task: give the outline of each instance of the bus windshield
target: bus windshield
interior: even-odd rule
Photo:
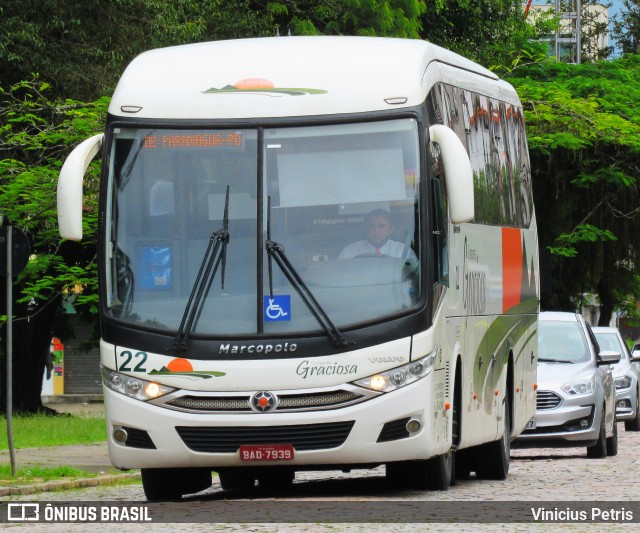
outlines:
[[[409,118],[364,123],[263,129],[193,129],[113,128],[109,162],[109,190],[105,230],[106,260],[105,297],[107,316],[143,326],[176,333],[189,305],[193,306],[190,334],[207,336],[307,334],[323,331],[317,308],[338,328],[347,328],[409,312],[420,304],[422,292],[420,259],[419,150],[417,122]],[[208,254],[216,245],[216,258],[205,281],[198,279]],[[317,305],[311,305],[301,292],[303,286]],[[294,274],[284,271],[281,256]]]

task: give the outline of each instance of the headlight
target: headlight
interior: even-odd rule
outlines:
[[[615,378],[614,380],[614,384],[616,389],[623,389],[630,388],[632,383],[632,381],[630,377],[626,375],[624,376]]]
[[[595,375],[590,375],[592,376],[582,378],[566,384],[561,387],[563,391],[569,394],[574,395],[584,395],[593,393],[595,389]]]
[[[101,371],[103,383],[110,389],[135,399],[143,401],[150,400],[167,394],[177,389],[171,387],[133,377],[102,367]]]
[[[383,392],[389,392],[407,385],[425,377],[432,371],[435,361],[436,353],[435,351],[429,355],[418,360],[402,366],[358,380],[353,382],[353,384],[376,391]]]

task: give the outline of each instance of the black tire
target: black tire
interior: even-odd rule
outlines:
[[[603,406],[602,410],[600,427],[598,439],[595,445],[587,447],[587,457],[599,459],[607,457],[607,443],[605,421],[604,419],[605,415],[605,407]]]
[[[474,459],[472,449],[456,450],[455,463],[455,478],[458,480],[466,480],[470,479],[473,468]]]
[[[606,446],[607,456],[616,456],[618,453],[618,426],[615,420],[615,416],[614,414],[613,433],[614,434],[606,439]]]
[[[245,468],[234,468],[230,469],[218,470],[219,480],[223,490],[245,490],[253,488],[255,486],[256,478],[255,472]]]
[[[210,487],[212,483],[211,472],[209,469],[197,468],[168,468],[164,469],[148,468],[142,468],[141,473],[143,488],[147,500],[152,501],[173,501],[180,500],[183,495],[199,492]]]
[[[399,489],[412,487],[413,462],[409,461],[403,461],[401,462],[397,462],[387,463],[385,466],[386,480],[389,485],[393,488]]]
[[[449,489],[454,473],[455,454],[452,448],[448,453],[443,454],[430,459],[424,462],[423,470],[427,477],[420,479],[420,483],[416,488],[421,489],[445,491]]]
[[[634,419],[630,420],[624,422],[625,427],[625,431],[640,431],[640,393],[637,389],[636,394],[636,410]]]
[[[261,488],[276,488],[291,485],[295,478],[295,470],[288,468],[266,468],[257,472],[257,477],[258,483]]]
[[[510,403],[508,394],[505,399],[503,422],[503,436],[496,441],[485,444],[479,447],[475,456],[478,460],[476,466],[476,475],[478,479],[495,480],[503,480],[507,478],[510,464],[511,420]]]

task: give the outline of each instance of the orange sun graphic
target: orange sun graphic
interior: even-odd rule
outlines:
[[[188,360],[181,358],[177,358],[169,362],[166,368],[172,372],[190,372],[194,370],[191,364]]]

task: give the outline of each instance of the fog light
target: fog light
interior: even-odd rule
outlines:
[[[589,425],[589,421],[585,419],[584,419],[580,421],[580,427],[583,428],[587,428]]]
[[[125,429],[118,427],[120,428],[115,428],[113,433],[113,437],[115,441],[121,444],[125,444],[127,440],[128,436],[128,435]]]
[[[418,419],[413,418],[408,421],[406,425],[406,428],[409,433],[416,433],[420,431],[422,427],[422,422]]]

